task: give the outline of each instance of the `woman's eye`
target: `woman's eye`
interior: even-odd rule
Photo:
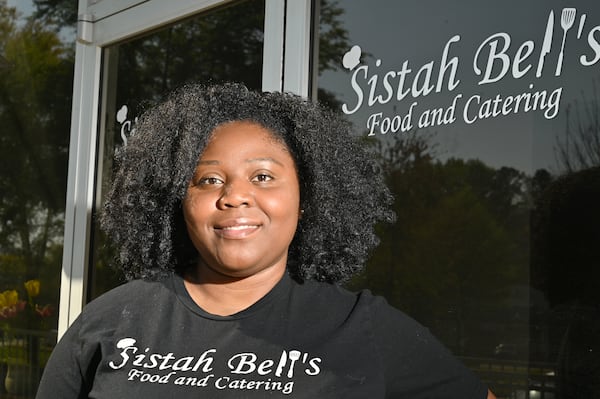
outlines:
[[[267,174],[257,174],[252,180],[256,182],[267,182],[273,179],[273,177]]]
[[[212,185],[221,184],[222,182],[222,180],[218,178],[214,177],[206,177],[198,180],[197,184],[200,185]]]

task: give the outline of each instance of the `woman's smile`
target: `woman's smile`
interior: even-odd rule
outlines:
[[[243,239],[248,237],[257,232],[261,225],[262,224],[242,219],[237,220],[231,220],[220,223],[214,227],[215,233],[219,236],[226,239]]]

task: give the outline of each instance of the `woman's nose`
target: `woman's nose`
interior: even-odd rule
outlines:
[[[250,206],[252,202],[252,195],[250,187],[242,182],[231,182],[224,185],[222,193],[218,200],[218,206],[220,209],[235,208],[246,206]]]

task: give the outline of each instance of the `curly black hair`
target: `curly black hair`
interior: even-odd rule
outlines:
[[[115,157],[118,167],[111,190],[107,194],[100,225],[117,247],[120,265],[128,279],[139,278],[154,280],[173,272],[180,273],[197,262],[198,254],[187,234],[182,214],[182,202],[199,158],[216,127],[230,121],[247,121],[256,123],[266,128],[285,143],[296,163],[300,184],[302,216],[288,253],[288,273],[297,281],[311,279],[333,283],[345,281],[362,269],[369,253],[379,242],[374,230],[375,224],[382,221],[392,222],[395,214],[391,210],[392,197],[384,182],[380,169],[357,137],[351,135],[351,124],[334,112],[292,94],[252,92],[240,84],[228,83],[223,85],[207,86],[196,84],[183,86],[171,94],[161,103],[145,112],[137,122],[134,135]]]

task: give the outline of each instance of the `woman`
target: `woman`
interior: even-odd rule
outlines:
[[[378,242],[373,230],[374,223],[393,220],[391,197],[376,166],[349,133],[350,126],[332,113],[292,95],[255,93],[238,84],[209,87],[194,85],[184,87],[139,119],[135,136],[118,157],[120,166],[105,205],[102,226],[120,248],[120,263],[130,281],[90,303],[56,346],[41,381],[38,398],[226,398],[300,397],[305,398],[485,398],[488,390],[465,367],[454,359],[423,327],[368,292],[350,293],[336,285],[360,270],[369,252]]]

